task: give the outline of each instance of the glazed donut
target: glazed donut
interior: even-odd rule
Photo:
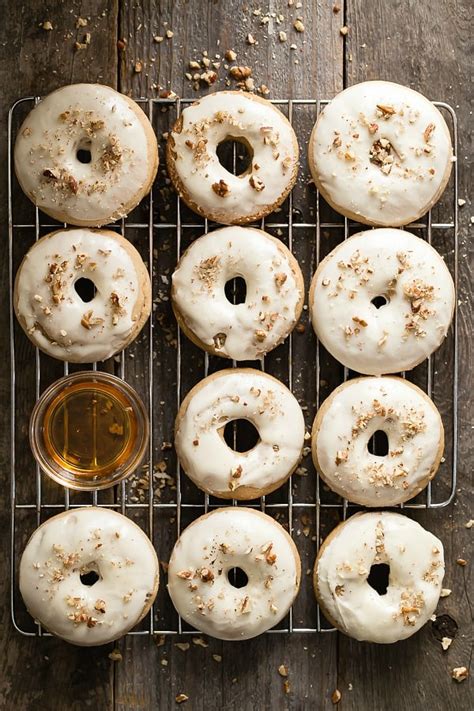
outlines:
[[[386,228],[358,233],[336,247],[319,265],[311,284],[309,303],[313,327],[320,341],[333,356],[347,367],[364,374],[379,375],[412,369],[437,349],[447,334],[454,313],[455,295],[453,280],[441,256],[425,241],[406,231]],[[378,300],[386,302],[379,307]]]
[[[269,516],[253,509],[241,507],[229,507],[215,510],[198,518],[182,532],[172,552],[168,570],[168,590],[175,608],[184,620],[202,632],[223,640],[241,640],[253,638],[274,626],[286,615],[298,593],[301,575],[301,564],[297,549],[291,538],[279,523]],[[247,584],[239,589],[231,584],[233,568],[241,569],[248,578]]]
[[[123,349],[136,338],[149,316],[151,309],[151,285],[147,270],[139,254],[132,244],[115,232],[104,230],[73,229],[54,231],[34,243],[23,259],[16,276],[14,292],[14,307],[19,322],[33,344],[52,357],[72,362],[87,363],[108,358]],[[84,284],[93,283],[93,290],[84,301],[78,292],[80,280],[88,280]]]
[[[252,369],[236,368],[216,372],[199,383],[190,391],[181,404],[175,423],[175,446],[177,454],[185,472],[198,487],[217,497],[245,500],[257,498],[273,491],[282,485],[296,468],[301,458],[304,443],[305,427],[302,411],[295,397],[283,384],[268,374]],[[253,448],[244,452],[235,451],[228,446],[224,438],[225,424],[242,419],[250,421],[258,431],[259,440]]]
[[[391,82],[381,81],[367,81],[351,87],[338,94],[321,113],[310,137],[308,157],[312,176],[323,197],[334,209],[355,221],[377,226],[401,226],[417,220],[439,200],[449,180],[453,158],[450,134],[443,116],[431,102],[414,90]]]
[[[223,224],[242,224],[258,220],[270,213],[283,203],[296,181],[298,166],[298,144],[292,126],[283,114],[268,101],[252,94],[235,91],[222,91],[201,98],[183,111],[169,135],[167,146],[167,165],[169,174],[176,190],[185,203],[198,214]],[[241,143],[247,148],[250,156],[250,166],[240,175],[233,175],[221,164],[217,155],[217,149],[220,144],[231,140]]]
[[[14,159],[16,176],[24,192],[42,211],[61,222],[84,226],[100,226],[126,216],[150,190],[158,168],[158,154],[156,137],[148,119],[139,106],[129,98],[104,85],[92,84],[77,84],[63,87],[48,95],[30,112],[20,129],[15,144]]]
[[[347,381],[334,390],[320,408],[314,421],[312,436],[312,453],[315,466],[328,486],[342,496],[353,502],[366,506],[394,506],[415,496],[427,485],[438,469],[444,448],[444,430],[439,412],[427,395],[415,385],[400,378],[390,377],[366,377]],[[367,446],[372,434],[381,430],[387,434],[389,448],[386,457],[369,453]]]
[[[216,230],[195,240],[182,256],[173,275],[172,302],[175,315],[182,330],[195,344],[213,354],[238,360],[255,360],[272,350],[286,338],[300,317],[304,299],[304,282],[298,262],[282,242],[258,229],[234,226]],[[238,276],[242,277],[246,284],[246,297],[244,303],[232,304],[225,294],[225,283]]]
[[[108,643],[124,635],[147,614],[156,596],[159,583],[159,569],[157,556],[151,542],[142,530],[128,518],[110,509],[88,507],[68,510],[49,519],[35,531],[28,542],[21,558],[19,583],[22,596],[29,613],[53,634],[71,643],[82,646],[94,646]]]
[[[439,599],[444,572],[444,556],[442,542],[417,523],[400,514],[389,512],[356,513],[336,527],[324,541],[319,551],[314,568],[314,587],[316,596],[323,613],[330,622],[341,631],[357,640],[388,644],[410,637],[428,621],[436,608]],[[378,592],[369,581],[372,566],[389,565],[389,577],[386,592]]]

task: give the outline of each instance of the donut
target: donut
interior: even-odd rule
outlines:
[[[449,180],[453,159],[453,154],[449,130],[441,113],[428,99],[412,89],[387,81],[367,81],[348,88],[338,94],[320,114],[311,134],[308,151],[309,166],[316,185],[324,198],[335,210],[356,221],[375,226],[401,226],[415,221],[427,212],[440,198]]]
[[[288,612],[298,593],[301,575],[301,564],[297,549],[291,538],[281,525],[269,516],[259,511],[243,507],[229,507],[215,510],[198,518],[182,532],[172,552],[168,570],[168,590],[175,608],[184,620],[202,632],[216,638],[226,640],[245,640],[259,635],[280,622]],[[240,570],[247,580],[243,587],[233,586],[232,569]]]
[[[183,111],[169,134],[166,155],[168,172],[178,194],[190,208],[202,216],[223,224],[244,224],[258,220],[270,213],[282,204],[293,187],[297,176],[299,151],[296,136],[291,125],[283,113],[268,101],[254,95],[237,91],[221,91],[201,98]],[[220,162],[217,153],[218,146],[227,141],[234,141],[245,145],[250,157],[250,163],[247,169],[239,175],[231,174]]]
[[[114,231],[83,229],[54,231],[34,243],[25,256],[17,272],[14,290],[14,309],[19,322],[33,344],[52,357],[72,362],[87,363],[108,358],[123,349],[136,338],[149,316],[151,309],[151,285],[147,270],[139,254],[132,244]],[[82,286],[86,286],[86,292],[81,296]]]
[[[379,375],[412,369],[437,349],[446,336],[453,316],[455,301],[455,292],[452,278],[441,256],[425,241],[406,231],[383,228],[358,233],[336,247],[319,265],[311,283],[309,303],[313,327],[319,339],[327,350],[345,366],[362,374]]]
[[[44,212],[59,221],[82,226],[100,226],[126,216],[150,190],[158,169],[158,154],[156,137],[148,119],[142,110],[134,101],[107,86],[95,84],[78,84],[63,87],[51,93],[33,108],[20,128],[15,144],[14,159],[16,176],[25,194]]]
[[[36,621],[53,634],[71,643],[82,646],[94,646],[108,643],[124,635],[148,613],[157,593],[159,582],[159,569],[157,556],[151,542],[142,530],[128,518],[110,509],[88,507],[68,510],[49,519],[34,532],[27,544],[20,561],[19,584],[22,597],[29,612]]]
[[[400,514],[384,512],[357,513],[336,527],[324,541],[319,551],[314,568],[314,590],[321,609],[328,621],[344,633],[357,640],[386,644],[408,638],[416,632],[430,619],[438,603],[444,572],[444,556],[442,542],[417,523]],[[386,582],[378,591],[372,585],[372,576],[379,574],[379,584]],[[389,566],[388,582],[382,579]]]
[[[215,355],[240,360],[258,360],[282,342],[294,328],[301,314],[304,298],[304,283],[300,268],[295,258],[282,242],[261,230],[247,227],[231,226],[200,236],[183,254],[172,277],[172,304],[178,323],[185,334],[199,347]],[[236,304],[231,303],[225,293],[226,283],[236,277],[244,278],[246,286],[245,302]]]
[[[181,404],[175,423],[175,446],[177,454],[185,472],[196,485],[208,493],[221,498],[246,500],[260,497],[280,487],[296,468],[301,458],[304,443],[305,425],[302,411],[296,399],[284,385],[273,377],[260,371],[246,368],[236,368],[216,372],[199,383],[190,391]],[[240,452],[230,448],[223,437],[226,424],[241,419],[250,421],[258,431],[259,439],[256,445],[248,451]]]
[[[365,506],[395,506],[417,495],[435,475],[443,455],[444,443],[444,430],[439,412],[428,396],[416,386],[400,378],[390,377],[365,377],[351,380],[341,385],[326,399],[315,417],[312,435],[312,453],[315,466],[328,486],[343,497]],[[376,431],[384,431],[388,440],[388,453],[384,456],[372,455],[368,449],[369,440]]]

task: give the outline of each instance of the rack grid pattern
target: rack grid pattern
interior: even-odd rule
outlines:
[[[16,405],[18,389],[22,376],[17,367],[18,340],[15,336],[15,318],[13,308],[14,260],[13,253],[16,236],[19,230],[32,230],[37,241],[43,228],[57,229],[59,225],[51,223],[36,207],[34,222],[17,221],[13,197],[14,176],[13,163],[13,146],[18,113],[30,109],[39,101],[40,97],[24,97],[10,107],[8,122],[8,186],[9,240],[11,396],[11,615],[13,624],[19,633],[31,636],[49,634],[38,624],[25,625],[18,622],[21,603],[18,599],[17,580],[18,558],[17,544],[22,524],[20,520],[22,512],[27,511],[35,517],[36,525],[53,513],[84,505],[73,501],[74,495],[65,488],[62,503],[44,501],[42,487],[42,474],[36,465],[34,497],[27,501],[18,500],[17,492],[20,473],[17,466],[18,456]],[[89,504],[109,507],[129,516],[138,510],[144,515],[146,532],[154,540],[154,515],[168,508],[176,517],[176,538],[181,530],[183,513],[188,510],[195,517],[224,504],[212,502],[204,493],[202,503],[189,503],[182,492],[182,472],[177,464],[175,502],[162,502],[156,498],[150,485],[147,502],[127,502],[126,481],[118,485],[114,502],[99,502],[98,492],[91,492]],[[257,503],[246,504],[271,514],[286,513],[289,530],[293,533],[295,511],[308,511],[315,519],[315,555],[319,547],[322,516],[335,509],[344,520],[349,511],[358,507],[344,500],[325,502],[319,477],[314,472],[315,484],[312,501],[301,501],[294,496],[291,479],[286,486],[286,500],[282,503],[268,503],[264,497]],[[176,240],[176,260],[180,258],[183,230],[190,228],[200,229],[207,233],[212,225],[206,220],[202,223],[182,221],[182,203],[176,198],[176,220],[163,222],[154,220],[154,196],[152,191],[148,199],[148,220],[136,222],[125,219],[109,228],[125,233],[127,227],[139,230],[148,240],[148,257],[151,271],[155,260],[154,239],[164,230],[173,230]],[[299,222],[294,219],[292,193],[287,201],[282,220],[273,221],[274,215],[261,221],[259,227],[287,230],[288,246],[292,250],[294,231],[304,228],[311,230],[315,241],[316,263],[320,260],[322,230],[337,230],[345,240],[354,224],[341,217],[339,221],[322,221],[321,216],[322,200],[316,190],[314,221]],[[401,505],[403,509],[428,509],[445,507],[453,500],[456,488],[457,464],[457,400],[458,376],[457,313],[450,334],[453,351],[451,404],[452,418],[451,465],[449,473],[449,490],[442,500],[437,501],[430,482],[423,495],[424,500]],[[408,226],[419,231],[431,245],[433,230],[445,231],[452,243],[453,255],[453,276],[456,288],[458,277],[458,228],[457,211],[458,171],[455,161],[452,179],[448,188],[448,206],[451,216],[445,221],[433,221],[431,212],[419,223]],[[172,634],[196,634],[195,630],[188,628],[178,615],[159,623],[156,611],[153,607],[142,627],[129,633],[133,635]],[[183,108],[195,100],[191,99],[137,99],[153,124],[157,111],[173,111],[177,119]],[[286,99],[273,101],[293,122],[297,112],[308,106],[314,113],[313,121],[329,101],[320,99]],[[280,626],[268,632],[273,633],[311,633],[332,631],[317,608],[315,627],[295,624],[292,609]],[[161,337],[160,330],[155,331],[153,316],[147,325],[149,346],[145,358],[148,362],[149,378],[147,399],[150,422],[154,418],[153,339]],[[176,364],[176,409],[180,404],[182,394],[183,352],[183,338],[178,329]],[[452,134],[455,157],[457,149],[457,124],[455,111],[445,102],[434,102],[446,118]],[[37,348],[34,357],[35,379],[35,399],[39,397],[43,389],[40,356]],[[320,402],[320,348],[317,342],[315,355],[316,407]],[[435,381],[435,373],[431,357],[428,361],[425,391],[431,397]],[[287,375],[290,390],[293,384],[293,336],[289,336]],[[117,375],[126,379],[126,353],[121,353]],[[155,453],[151,436],[148,454],[149,473],[153,472]],[[205,354],[203,378],[209,373],[209,358]],[[69,364],[64,362],[64,376],[69,373]],[[101,364],[93,363],[91,368],[96,371]],[[344,382],[350,373],[344,368]],[[234,145],[233,160],[235,170],[236,154]],[[259,366],[265,371],[265,358]],[[153,278],[153,292],[157,288]]]

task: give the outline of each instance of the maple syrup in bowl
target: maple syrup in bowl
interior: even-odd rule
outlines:
[[[149,438],[149,422],[143,402],[133,388],[121,379],[106,373],[95,371],[84,371],[63,377],[51,385],[42,395],[35,406],[30,419],[30,442],[33,453],[42,470],[57,482],[69,488],[80,490],[102,489],[115,485],[136,470],[144,456]]]

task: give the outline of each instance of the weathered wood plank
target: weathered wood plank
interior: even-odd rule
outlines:
[[[0,0],[0,92],[2,100],[2,111],[0,129],[0,160],[3,170],[0,185],[0,220],[4,227],[0,248],[0,299],[2,306],[0,317],[0,356],[3,363],[8,363],[8,263],[6,173],[7,131],[6,114],[11,103],[22,96],[44,94],[64,84],[81,81],[96,81],[116,85],[117,64],[116,51],[117,1],[113,0],[73,0],[67,3],[56,1],[46,4],[37,0],[26,3],[12,3]],[[10,623],[9,578],[9,489],[10,473],[9,450],[9,368],[5,364],[0,377],[0,396],[3,404],[0,439],[0,527],[2,534],[0,541],[0,707],[6,709],[77,709],[89,706],[105,709],[113,707],[113,664],[107,657],[108,649],[91,650],[76,648],[50,638],[37,639],[20,636]],[[32,350],[20,336],[19,353],[25,365],[20,368],[21,385],[18,395],[18,411],[26,416],[33,405],[30,373],[34,373]],[[28,464],[20,473],[19,493],[30,496],[35,470]],[[45,382],[62,374],[62,367],[45,358]],[[90,32],[90,44],[86,49],[74,51],[74,42],[82,42],[86,32]],[[23,421],[19,421],[22,428],[19,433],[25,452],[28,448]],[[25,522],[25,531],[34,529],[36,519],[32,515]],[[87,26],[75,28],[78,17],[87,19]],[[53,30],[43,29],[40,25],[49,21]],[[24,245],[30,237],[25,234]]]
[[[280,25],[274,16],[264,25],[265,9],[257,2],[203,2],[192,4],[180,0],[176,2],[122,4],[119,37],[127,41],[120,61],[120,89],[134,96],[158,96],[161,89],[171,89],[182,97],[198,97],[211,91],[227,88],[224,54],[229,48],[237,52],[237,64],[252,67],[256,86],[268,85],[270,98],[331,96],[342,88],[342,38],[339,34],[340,18],[332,10],[333,3],[325,2],[299,9],[281,3],[270,8],[284,17]],[[336,684],[336,634],[318,636],[265,635],[242,645],[209,640],[208,648],[196,647],[188,637],[178,640],[192,643],[186,653],[175,646],[177,638],[167,638],[163,646],[156,648],[146,639],[128,638],[124,644],[124,661],[116,667],[116,700],[119,711],[131,708],[169,708],[178,693],[186,693],[190,700],[185,706],[194,709],[209,708],[214,704],[226,709],[249,708],[282,708],[299,709],[311,705],[321,708],[332,707],[329,697]],[[156,402],[165,401],[168,405],[160,411],[156,445],[157,451],[162,438],[169,438],[175,411],[175,348],[161,340],[155,332],[157,379]],[[301,401],[310,403],[306,421],[309,427],[314,413],[315,386],[313,373],[305,364],[313,358],[314,344],[305,314],[306,334],[294,336],[295,366],[292,376],[295,394]],[[302,174],[295,192],[294,207],[309,221],[314,218],[314,193],[307,186],[307,173],[304,147],[314,120],[314,108],[294,112],[302,150]],[[208,89],[204,83],[198,92],[185,76],[190,60],[201,60],[204,49],[212,61],[221,61],[217,81]],[[176,262],[174,234],[155,234],[157,249],[155,272],[159,285],[162,276],[169,278]],[[203,377],[204,356],[183,338],[183,394]],[[293,249],[304,271],[305,281],[309,283],[315,260],[314,235],[307,229],[293,234]],[[314,604],[309,577],[304,575],[300,603],[295,609],[295,625],[308,624],[306,610]],[[288,346],[284,345],[268,358],[267,369],[286,381]],[[169,555],[169,526],[158,513],[155,542],[161,559]],[[156,307],[162,328],[175,330],[174,320],[169,304],[160,300]],[[314,477],[296,477],[300,500],[314,491]],[[202,496],[183,476],[183,494],[187,501],[202,501]],[[278,668],[283,663],[288,664],[291,693],[285,696]],[[303,570],[313,565],[314,543],[305,538]],[[170,200],[163,192],[157,191],[154,199],[160,213]],[[167,130],[168,115],[155,116],[158,135]],[[163,452],[170,473],[174,471],[175,461],[174,452]],[[306,32],[298,34],[292,24],[297,17],[302,17]],[[183,236],[183,246],[200,233],[187,230]],[[211,359],[210,370],[228,366],[219,359]],[[287,42],[280,42],[279,31],[287,32]],[[259,44],[248,45],[249,32]],[[278,235],[288,244],[288,230]],[[222,655],[222,662],[216,662],[211,654]],[[163,213],[167,219],[174,213],[171,208]],[[153,41],[153,35],[165,37],[161,42]],[[296,512],[295,528],[302,526]],[[272,496],[281,498],[287,492],[277,492]],[[137,62],[141,63],[141,71],[135,71]],[[166,29],[174,34],[166,38]]]
[[[472,516],[472,495],[469,462],[473,462],[472,421],[472,369],[468,368],[472,323],[472,248],[468,242],[469,219],[472,212],[467,205],[460,210],[459,339],[460,348],[459,413],[459,477],[456,503],[444,509],[428,511],[414,517],[443,540],[447,567],[444,584],[453,594],[439,602],[438,614],[449,614],[459,626],[456,637],[448,651],[444,652],[436,636],[436,624],[429,623],[421,632],[405,642],[385,647],[357,643],[341,635],[339,646],[338,674],[343,698],[339,707],[346,709],[415,709],[419,708],[468,709],[472,707],[470,682],[455,683],[449,671],[456,666],[469,666],[472,652],[472,609],[468,593],[472,565],[463,568],[456,564],[457,557],[468,559],[472,532],[463,526]],[[408,85],[431,98],[448,102],[457,110],[460,136],[459,157],[460,184],[459,197],[468,199],[469,180],[472,172],[468,157],[470,115],[464,100],[470,74],[469,50],[471,9],[469,4],[452,0],[442,3],[373,1],[369,6],[361,0],[350,0],[346,4],[346,20],[349,30],[346,41],[345,70],[348,85],[370,79],[385,79]],[[452,427],[452,413],[444,409],[448,394],[441,377],[435,394],[443,412],[447,431]],[[452,351],[448,347],[435,362],[439,373],[450,370],[448,364],[452,359]],[[439,235],[434,235],[434,245],[448,255],[450,246],[439,242]],[[354,686],[352,692],[347,691],[349,682]]]

